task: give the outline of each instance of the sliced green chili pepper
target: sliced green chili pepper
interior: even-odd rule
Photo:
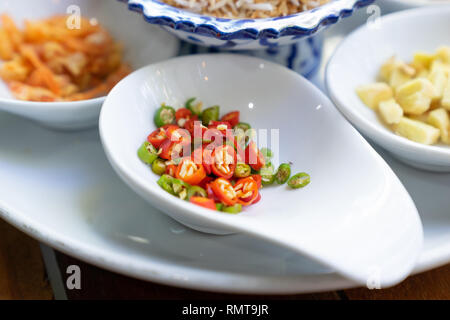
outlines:
[[[185,108],[186,108],[192,112],[194,114],[198,116],[200,116],[202,112],[202,103],[200,102],[194,105],[193,106],[193,102],[197,99],[195,97],[191,97],[193,98],[188,99],[185,104]]]
[[[273,153],[272,152],[269,148],[264,147],[260,149],[260,151],[267,163],[268,162],[269,162],[272,157],[273,157]]]
[[[159,175],[163,175],[165,172],[166,168],[165,161],[159,158],[158,158],[154,160],[152,164],[152,170],[155,174]]]
[[[161,127],[165,125],[174,123],[175,121],[175,111],[173,107],[162,105],[156,112],[154,118],[154,122],[157,127]]]
[[[310,178],[309,174],[302,172],[303,173],[299,173],[291,177],[288,182],[288,186],[295,189],[304,187],[310,183]]]
[[[242,129],[244,132],[251,128],[250,124],[244,122],[240,122],[234,126],[233,129]]]
[[[203,125],[207,126],[209,125],[211,121],[219,121],[220,107],[216,105],[208,108],[204,110],[203,111],[201,116]]]
[[[188,189],[187,194],[187,199],[189,199],[193,196],[202,197],[207,197],[207,193],[206,190],[199,186],[192,186]]]
[[[138,156],[144,163],[149,164],[149,165],[153,163],[156,158],[157,160],[158,156],[157,151],[155,147],[147,141],[145,141],[138,150]]]
[[[235,168],[234,175],[234,176],[238,178],[242,178],[250,176],[251,172],[251,168],[248,164],[242,163],[237,163]]]
[[[275,181],[279,184],[283,184],[287,182],[290,176],[291,172],[290,164],[286,163],[284,163],[280,165],[275,175]]]
[[[172,185],[174,179],[172,176],[165,174],[163,174],[159,179],[157,182],[159,186],[165,190],[166,191],[173,195],[175,195]]]
[[[269,185],[273,183],[275,179],[274,168],[275,167],[271,164],[273,163],[268,163],[260,170],[259,174],[261,175],[261,181],[263,185]]]
[[[242,205],[237,203],[231,206],[223,206],[221,210],[221,211],[232,214],[236,214],[242,211]]]
[[[216,204],[216,209],[217,211],[221,211],[223,208],[223,204],[221,203],[216,203],[215,206]]]
[[[172,183],[172,188],[174,192],[174,194],[183,200],[187,200],[189,199],[188,195],[188,191],[191,186],[187,183],[179,179],[177,179],[173,178]]]

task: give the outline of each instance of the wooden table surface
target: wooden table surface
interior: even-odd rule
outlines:
[[[345,299],[450,299],[450,264],[434,270],[410,277],[396,287],[379,290],[371,290],[362,288],[313,294],[270,296],[232,295],[182,289],[137,280],[103,270],[57,252],[56,257],[61,270],[66,270],[67,266],[75,264],[80,266],[82,274],[82,290],[66,290],[67,299],[229,299],[290,299],[330,299],[334,300]],[[39,243],[6,223],[0,219],[0,299],[41,299],[46,300],[54,298],[54,294],[46,273],[40,250]],[[64,282],[66,274],[62,274]]]

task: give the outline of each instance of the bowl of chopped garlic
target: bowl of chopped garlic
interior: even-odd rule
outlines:
[[[63,0],[57,1],[46,0],[28,1],[17,1],[8,0],[0,2],[0,110],[16,114],[30,119],[52,128],[74,130],[97,126],[99,113],[105,97],[112,87],[133,70],[149,63],[169,58],[176,55],[178,50],[178,40],[174,37],[170,37],[160,29],[130,18],[133,14],[123,9],[123,5],[116,1]]]
[[[450,29],[450,6],[436,6],[401,11],[381,17],[376,26],[366,25],[359,28],[347,37],[336,50],[327,67],[326,74],[326,85],[330,96],[338,108],[356,128],[368,138],[387,150],[400,160],[415,167],[433,171],[450,172],[450,41],[446,32],[438,31]],[[411,29],[416,31],[411,35]]]
[[[326,27],[336,23],[342,18],[351,16],[356,9],[370,4],[375,0],[160,0],[120,0],[128,4],[128,8],[141,13],[147,23],[159,25],[182,39],[195,44],[220,49],[244,50],[263,49],[273,49],[279,46],[296,43],[303,38],[311,37]]]

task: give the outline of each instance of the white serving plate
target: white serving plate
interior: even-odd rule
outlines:
[[[106,269],[138,278],[177,286],[226,292],[269,293],[298,293],[340,289],[351,287],[356,285],[331,271],[289,251],[241,235],[223,236],[209,236],[189,230],[151,207],[122,183],[109,166],[95,131],[62,134],[48,131],[26,120],[0,112],[0,216],[30,235],[61,251]],[[414,169],[398,162],[387,155],[380,152],[396,173],[413,198],[420,213],[424,229],[424,246],[414,272],[422,272],[450,262],[450,174],[437,174]],[[366,19],[362,11],[357,20],[349,20],[327,38],[324,57],[329,56],[332,50],[342,39],[340,32],[345,32]],[[23,200],[31,194],[37,201]],[[189,244],[180,251],[179,244],[185,242]],[[321,85],[320,74],[316,84]]]
[[[244,235],[218,236],[207,235],[187,229],[150,206],[120,181],[106,160],[96,131],[76,133],[58,133],[46,130],[27,120],[0,112],[0,216],[33,237],[63,252],[103,268],[141,279],[184,287],[229,292],[276,293],[297,293],[330,290],[355,286],[352,282],[290,251]],[[446,263],[450,261],[450,199],[447,195],[450,190],[450,174],[433,174],[407,167],[385,156],[416,202],[424,225],[425,240],[423,252],[415,269],[417,273]]]
[[[297,254],[266,242],[242,235],[220,236],[206,235],[186,228],[154,209],[122,183],[109,165],[104,154],[96,131],[76,133],[56,133],[40,127],[29,121],[4,113],[0,113],[0,161],[0,207],[1,217],[33,237],[63,252],[103,268],[141,279],[184,287],[232,292],[275,293],[309,292],[351,287],[355,284]],[[437,174],[421,171],[405,166],[385,156],[416,202],[424,225],[425,239],[423,252],[416,267],[415,272],[427,270],[450,261],[450,199],[447,195],[450,190],[450,174]]]

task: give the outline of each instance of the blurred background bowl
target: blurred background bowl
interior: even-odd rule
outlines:
[[[185,41],[182,43],[180,54],[227,52],[233,51],[265,59],[286,66],[308,78],[313,78],[320,65],[322,55],[323,35],[322,30],[331,25],[338,23],[344,18],[351,16],[358,9],[374,2],[374,0],[333,0],[329,3],[311,10],[283,17],[252,19],[226,19],[202,15],[170,6],[164,3],[153,0],[119,0],[128,4],[130,10],[140,12],[145,20],[151,24],[158,25]]]
[[[77,10],[83,16],[94,18],[111,33],[116,40],[124,45],[124,61],[130,64],[134,70],[150,63],[163,60],[177,55],[179,47],[179,41],[174,37],[153,26],[134,18],[133,13],[123,10],[123,5],[117,1],[103,0],[35,0],[31,1],[4,0],[0,2],[0,13],[8,13],[20,27],[26,19],[31,20],[47,18],[59,14],[74,14]],[[99,113],[105,97],[100,97],[93,99],[70,102],[35,102],[18,100],[13,97],[5,83],[0,80],[0,110],[11,112],[36,121],[48,127],[59,129],[68,129],[73,130],[97,126]]]
[[[382,13],[385,14],[394,12],[402,10],[415,8],[420,7],[426,7],[434,5],[446,5],[450,4],[450,0],[376,0],[376,4],[380,6]]]

